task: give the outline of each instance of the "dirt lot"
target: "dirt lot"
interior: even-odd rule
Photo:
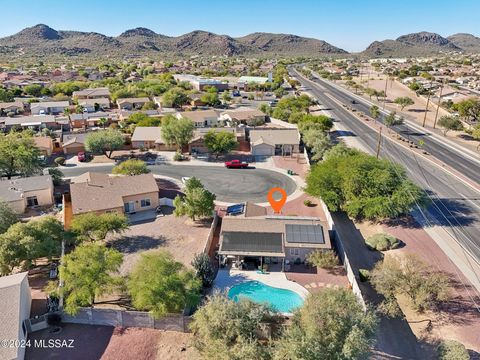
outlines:
[[[62,325],[61,333],[52,334],[45,330],[32,334],[30,340],[52,339],[67,340],[73,339],[73,348],[44,348],[36,347],[27,349],[25,359],[30,360],[56,359],[83,360],[129,360],[133,359],[138,360],[198,360],[198,354],[190,344],[191,334],[138,328],[116,328],[108,326],[95,326],[72,324]]]
[[[193,222],[186,217],[175,217],[171,212],[163,217],[159,217],[153,221],[131,225],[127,231],[120,235],[113,236],[109,241],[113,247],[124,253],[124,261],[121,268],[121,273],[125,274],[131,271],[132,268],[142,252],[164,249],[170,252],[177,260],[190,267],[190,263],[196,253],[200,253],[203,249],[207,240],[210,226],[210,222]]]

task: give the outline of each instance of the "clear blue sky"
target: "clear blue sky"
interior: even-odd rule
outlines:
[[[0,4],[7,10],[9,15],[2,17],[0,28],[0,37],[13,34],[26,27],[41,23],[46,24],[57,30],[74,30],[99,32],[108,35],[117,35],[127,29],[144,26],[164,35],[178,35],[197,29],[235,36],[241,36],[255,31],[282,33],[289,33],[321,39],[349,51],[361,51],[373,41],[394,38],[407,33],[425,30],[440,33],[443,37],[459,32],[468,32],[480,37],[480,0],[328,0],[172,0],[128,0],[85,0],[81,1],[61,0],[0,0]]]

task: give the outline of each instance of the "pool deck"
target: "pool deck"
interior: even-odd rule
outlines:
[[[284,272],[271,272],[266,274],[258,273],[255,271],[249,271],[233,269],[219,269],[214,282],[214,287],[223,291],[226,291],[234,285],[248,281],[259,281],[269,286],[293,291],[298,294],[304,299],[309,295],[309,291],[299,284],[288,280]]]

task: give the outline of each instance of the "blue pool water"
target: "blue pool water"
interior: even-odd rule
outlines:
[[[272,287],[258,281],[249,281],[232,286],[228,293],[228,297],[237,302],[242,296],[258,303],[267,303],[273,307],[276,310],[283,313],[291,313],[303,304],[303,300],[301,296],[290,290]]]

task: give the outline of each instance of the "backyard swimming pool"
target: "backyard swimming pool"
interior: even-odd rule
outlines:
[[[257,303],[267,303],[273,307],[276,310],[283,313],[292,313],[294,310],[302,305],[304,301],[300,295],[293,291],[269,286],[259,281],[248,281],[235,285],[229,289],[228,295],[232,300],[237,301],[242,297],[245,297]]]

